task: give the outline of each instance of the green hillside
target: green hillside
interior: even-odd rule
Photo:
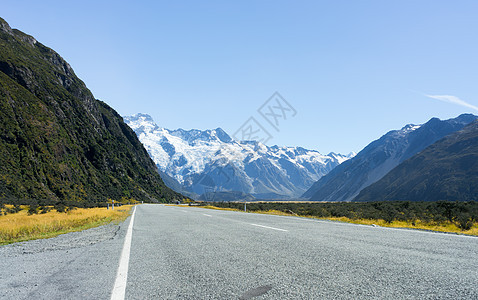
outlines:
[[[118,200],[124,197],[147,201],[168,201],[183,197],[165,186],[158,173],[154,164],[132,130],[125,124],[120,116],[106,104],[95,99],[85,85],[74,73],[71,67],[54,51],[38,42],[32,37],[10,27],[4,20],[0,18],[0,198],[88,202],[104,201],[108,198]]]

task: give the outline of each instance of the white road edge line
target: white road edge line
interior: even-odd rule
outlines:
[[[125,238],[123,247],[117,272],[116,280],[112,291],[111,300],[124,300],[125,296],[127,281],[130,253],[132,236],[132,232],[134,221],[136,206],[135,205],[130,221]]]
[[[208,217],[212,217],[212,216],[207,214],[203,214],[203,215]]]
[[[251,225],[264,228],[275,230],[279,231],[288,232],[288,230],[277,228],[267,226],[261,225],[250,223],[250,225]]]

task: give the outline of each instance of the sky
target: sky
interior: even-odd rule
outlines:
[[[264,140],[268,145],[297,146],[317,150],[324,154],[357,152],[390,130],[399,129],[408,124],[421,124],[433,117],[448,119],[464,113],[478,114],[478,17],[478,1],[471,0],[371,1],[267,1],[263,0],[219,1],[64,1],[2,0],[0,17],[4,18],[11,26],[33,36],[41,43],[55,50],[66,60],[97,98],[107,103],[123,116],[144,113],[151,115],[159,126],[171,129],[213,129],[219,127],[237,138],[248,136]]]

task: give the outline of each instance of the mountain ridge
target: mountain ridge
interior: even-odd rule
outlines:
[[[466,125],[478,118],[471,114],[463,114],[456,118],[442,121],[437,118],[433,118],[423,125],[417,125],[409,124],[403,127],[399,130],[393,130],[388,132],[380,138],[370,143],[352,159],[340,165],[318,181],[302,196],[311,200],[326,201],[351,201],[364,188],[377,181],[402,162],[445,136],[461,129]]]
[[[148,201],[166,201],[183,197],[165,186],[157,172],[154,164],[132,130],[127,126],[116,112],[104,102],[95,99],[84,83],[77,77],[69,64],[56,52],[40,43],[34,38],[16,29],[11,29],[7,22],[0,18],[0,175],[0,197],[15,199],[33,199],[82,203],[103,202],[108,198],[118,200],[124,198]]]
[[[478,121],[474,121],[460,130],[441,139],[405,161],[393,169],[381,179],[361,191],[354,201],[389,201],[393,200],[410,201],[436,201],[440,200],[453,201],[478,201]]]
[[[344,161],[350,158],[340,154],[321,155],[318,151],[310,150],[300,147],[291,147],[267,146],[257,141],[234,141],[221,127],[212,130],[182,129],[171,130],[159,127],[148,114],[137,114],[133,116],[124,116],[125,121],[135,132],[150,154],[157,165],[159,170],[166,173],[188,188],[190,192],[200,195],[214,191],[221,192],[233,192],[249,194],[257,198],[285,198],[298,197],[316,180]]]

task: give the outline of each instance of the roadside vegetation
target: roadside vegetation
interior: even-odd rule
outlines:
[[[80,208],[72,206],[67,206],[61,203],[56,205],[40,205],[36,202],[29,205],[11,204],[6,204],[0,201],[0,245],[29,240],[36,239],[53,237],[64,233],[83,230],[107,224],[113,222],[120,222],[126,220],[133,205],[116,205],[114,210],[106,207]],[[106,202],[104,206],[108,206]]]
[[[451,202],[447,201],[429,202],[387,201],[385,202],[345,203],[305,203],[265,202],[247,203],[247,211],[257,213],[268,213],[284,215],[292,215],[346,222],[359,224],[420,229],[445,232],[452,232],[473,235],[478,235],[478,202],[474,201],[466,202]],[[244,211],[244,203],[224,202],[203,202],[198,204],[206,208],[239,210]]]

